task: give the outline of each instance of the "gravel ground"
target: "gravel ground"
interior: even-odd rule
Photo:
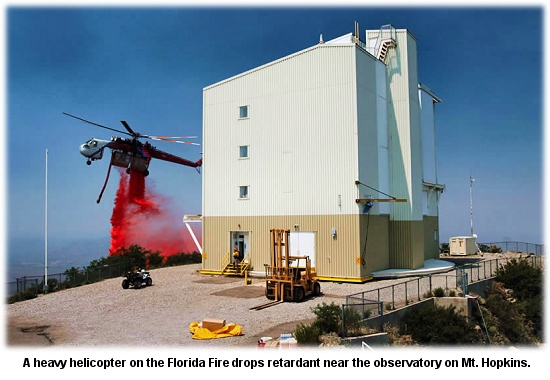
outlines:
[[[311,321],[314,317],[311,308],[323,302],[343,304],[347,295],[396,284],[393,292],[396,303],[405,299],[405,286],[396,285],[412,279],[410,278],[373,281],[361,284],[322,282],[322,296],[310,298],[301,303],[286,302],[261,310],[249,310],[249,308],[267,302],[264,293],[264,279],[253,278],[251,285],[245,285],[243,279],[203,275],[199,275],[200,264],[150,270],[154,285],[137,290],[132,288],[125,290],[121,287],[121,278],[111,279],[88,285],[40,296],[34,299],[6,305],[6,314],[8,330],[8,345],[26,344],[24,340],[16,339],[22,328],[29,328],[31,333],[39,334],[46,344],[67,347],[128,346],[142,345],[164,347],[206,348],[211,347],[254,347],[261,336],[277,336],[283,332],[293,332],[295,323]],[[228,323],[237,323],[243,327],[243,336],[208,340],[194,340],[189,330],[189,324],[206,318],[223,319]],[[411,287],[407,290],[410,298]]]
[[[41,325],[53,343],[59,346],[95,346],[147,344],[153,346],[226,347],[239,346],[255,346],[262,333],[281,325],[305,321],[314,317],[311,308],[323,302],[340,304],[345,302],[345,295],[362,291],[379,285],[380,281],[363,284],[336,283],[322,282],[322,296],[307,299],[303,303],[286,302],[261,310],[249,310],[249,308],[268,302],[264,295],[264,279],[253,278],[251,285],[246,286],[243,279],[199,275],[200,264],[189,265],[150,270],[154,285],[137,290],[132,288],[125,290],[121,287],[121,278],[111,279],[80,287],[53,293],[30,300],[7,305],[7,314],[9,325],[39,329]],[[243,336],[210,340],[194,340],[189,330],[189,324],[206,318],[225,319],[227,323],[237,323],[243,327]],[[233,296],[241,289],[242,295]]]

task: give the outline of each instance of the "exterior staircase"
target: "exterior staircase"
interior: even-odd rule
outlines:
[[[382,61],[385,61],[386,56],[389,49],[389,48],[397,46],[395,40],[390,39],[386,39],[380,43],[377,53],[377,58]]]
[[[381,27],[379,37],[375,49],[377,59],[378,59],[384,62],[389,49],[396,46],[396,32],[394,27],[390,24]]]
[[[230,253],[228,253],[222,258],[220,267],[222,268],[221,275],[232,276],[243,276],[248,277],[248,272],[251,268],[250,259],[250,255],[246,254],[244,258],[238,263],[236,267],[234,265],[231,259]]]

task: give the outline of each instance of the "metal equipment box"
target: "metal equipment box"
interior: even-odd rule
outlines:
[[[459,237],[451,237],[449,241],[449,255],[458,255],[463,256],[476,254],[477,250],[476,244],[475,237],[471,236],[463,236]]]

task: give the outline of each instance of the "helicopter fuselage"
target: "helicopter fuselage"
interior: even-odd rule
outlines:
[[[148,149],[144,147],[141,143],[135,140],[126,139],[114,136],[110,141],[92,138],[80,146],[80,151],[82,155],[88,158],[87,164],[91,164],[91,161],[99,160],[103,158],[103,153],[105,148],[109,148],[112,150],[111,165],[125,168],[139,171],[148,176],[148,168],[151,157],[147,150],[153,148],[147,143]]]
[[[92,138],[80,146],[80,152],[83,156],[88,158],[90,160],[98,160],[102,159],[103,155],[104,148],[109,147],[110,141],[98,139],[96,138]]]

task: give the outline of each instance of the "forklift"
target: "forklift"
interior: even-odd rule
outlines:
[[[276,229],[271,229],[271,265],[265,264],[266,280],[266,287],[265,294],[268,299],[278,301],[286,301],[301,302],[307,297],[312,295],[318,297],[321,293],[321,286],[315,273],[311,268],[311,261],[309,256],[290,256],[289,241],[290,230]]]

